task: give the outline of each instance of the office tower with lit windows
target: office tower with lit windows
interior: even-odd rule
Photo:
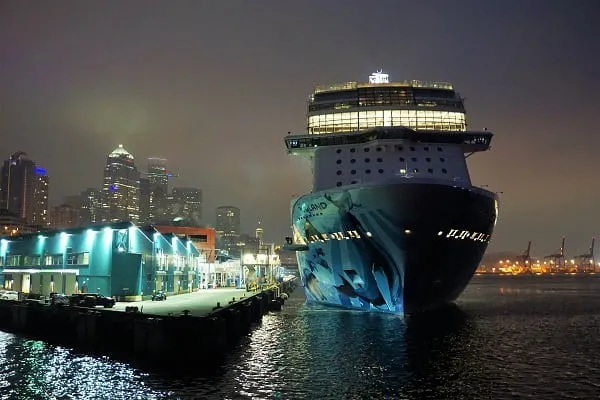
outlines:
[[[128,151],[124,149],[123,145],[120,145],[107,156],[106,166],[104,170],[103,193],[103,214],[104,220],[112,222],[123,221],[130,221],[137,223],[140,217],[140,175],[134,163],[134,158]]]
[[[150,183],[153,188],[160,188],[166,194],[168,190],[168,182],[167,161],[166,159],[157,157],[151,157],[147,159],[147,175]]]
[[[140,192],[139,211],[140,215],[139,222],[143,224],[151,223],[150,212],[151,193],[150,186],[148,178],[140,177]]]
[[[13,154],[8,159],[4,161],[0,173],[0,209],[5,209],[30,224],[35,224],[41,226],[47,226],[48,188],[48,177],[45,170],[37,167],[34,161],[29,158],[25,152],[20,151]]]
[[[184,220],[192,226],[201,226],[202,210],[202,189],[184,187],[180,187],[178,188],[173,188],[170,197],[170,217]]]
[[[240,209],[233,206],[221,206],[216,208],[216,220],[215,229],[216,231],[218,244],[220,248],[231,252],[236,252],[238,249],[238,243],[240,236]]]
[[[147,190],[148,200],[148,220],[154,222],[165,219],[168,206],[167,198],[168,196],[168,183],[169,175],[167,171],[167,160],[159,157],[151,157],[147,159],[147,172],[148,186]]]
[[[227,234],[233,234],[240,235],[240,209],[236,207],[232,206],[220,206],[216,208],[216,223],[215,228],[217,232],[221,232]]]
[[[103,216],[103,209],[102,190],[94,188],[89,188],[83,191],[82,191],[79,197],[79,203],[80,225],[87,225],[101,222],[105,219]],[[72,205],[72,204],[68,202],[66,203]]]
[[[264,241],[264,231],[261,225],[261,223],[259,220],[258,225],[255,231],[255,236],[258,240],[260,245],[262,245]]]
[[[48,176],[45,169],[38,167],[34,169],[35,175],[33,203],[32,224],[41,228],[49,227],[48,206],[49,184]]]

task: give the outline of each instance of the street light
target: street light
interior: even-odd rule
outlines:
[[[239,288],[241,289],[243,286],[245,282],[244,275],[244,250],[242,247],[240,257],[240,269]]]

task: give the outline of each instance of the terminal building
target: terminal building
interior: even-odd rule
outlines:
[[[149,296],[155,291],[162,290],[170,294],[186,293],[198,289],[210,268],[214,255],[214,229],[199,227],[207,232],[203,235],[194,230],[194,235],[187,236],[185,231],[171,232],[165,227],[158,229],[153,226],[139,226],[129,222],[113,222],[85,227],[19,235],[0,239],[0,282],[3,288],[20,292],[47,295],[53,292],[64,293],[68,295],[75,293],[100,293],[107,296],[114,296],[119,300],[140,300]]]

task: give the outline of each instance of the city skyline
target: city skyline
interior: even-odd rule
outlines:
[[[556,1],[485,3],[467,0],[456,4],[433,1],[418,5],[385,1],[369,9],[359,2],[298,4],[280,1],[260,10],[248,3],[209,4],[181,1],[174,7],[159,3],[150,9],[139,2],[98,4],[65,3],[32,5],[9,1],[0,6],[0,51],[4,59],[0,99],[3,105],[2,126],[3,159],[21,149],[46,168],[51,178],[50,203],[55,206],[64,197],[102,183],[102,166],[107,153],[121,142],[138,160],[158,155],[169,160],[171,170],[179,172],[177,185],[201,188],[205,194],[204,208],[209,216],[218,205],[232,203],[244,210],[242,225],[249,231],[260,219],[270,238],[289,236],[291,198],[310,189],[311,172],[307,164],[286,154],[282,140],[288,131],[301,132],[305,127],[306,99],[316,85],[344,81],[365,80],[376,69],[386,70],[392,80],[418,79],[450,81],[466,99],[470,129],[489,129],[495,133],[492,150],[469,159],[472,181],[500,193],[500,217],[489,251],[522,249],[532,239],[542,254],[550,253],[566,235],[575,253],[587,249],[589,238],[600,233],[597,221],[600,185],[595,184],[596,156],[600,140],[594,133],[595,75],[600,63],[596,50],[599,33],[591,16],[597,15],[598,5],[590,0],[571,5]],[[80,173],[68,175],[73,164]]]
[[[216,207],[210,218],[202,218],[202,189],[173,185],[169,186],[168,181],[174,174],[168,170],[168,160],[164,158],[150,157],[143,159],[147,162],[146,169],[120,143],[113,151],[107,154],[103,183],[95,188],[91,184],[75,193],[64,196],[54,204],[48,204],[48,175],[46,170],[41,167],[23,151],[17,151],[5,160],[0,160],[1,172],[8,174],[10,170],[6,166],[14,160],[23,159],[35,178],[27,195],[22,179],[12,182],[11,188],[20,190],[19,196],[10,196],[15,201],[32,204],[25,208],[18,204],[11,204],[7,207],[3,191],[8,192],[10,178],[0,173],[0,209],[4,209],[34,226],[43,229],[62,229],[68,227],[77,227],[100,222],[130,221],[143,224],[153,220],[156,225],[164,224],[166,215],[177,213],[180,220],[182,214],[192,219],[186,222],[194,226],[207,226],[219,229],[219,210],[225,208],[236,208],[239,220],[240,208],[220,205]],[[114,196],[123,190],[127,192],[133,190],[133,185],[139,188],[140,196],[128,193],[125,198],[128,202],[121,205],[118,200],[114,205],[116,209],[111,211],[110,203],[115,201]],[[90,196],[90,191],[100,194],[104,197],[96,202],[101,214],[90,213],[93,201],[83,199]],[[147,196],[159,197],[148,204],[142,201],[144,180],[149,186]],[[239,222],[235,231],[237,235],[246,233]],[[258,220],[255,226],[248,227],[249,233],[262,224]],[[58,213],[60,218],[56,221],[51,220],[54,212]],[[132,207],[135,202],[139,208],[134,211]],[[133,212],[134,216],[130,218],[125,214]],[[120,176],[124,167],[126,177]],[[127,170],[133,168],[133,177]],[[131,179],[137,177],[137,186]],[[80,216],[81,212],[86,212],[90,215]],[[148,209],[144,215],[143,209],[145,205]],[[18,165],[14,165],[13,175]],[[121,206],[125,209],[118,211]]]

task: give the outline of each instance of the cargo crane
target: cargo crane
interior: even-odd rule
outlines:
[[[595,272],[595,262],[594,253],[595,241],[595,237],[592,237],[591,245],[587,254],[582,254],[575,257],[581,262],[580,267],[583,272]]]
[[[524,267],[523,273],[531,274],[532,273],[531,266],[532,260],[530,255],[531,245],[532,241],[529,241],[528,244],[527,249],[520,255],[516,257],[517,262],[522,264]]]
[[[550,268],[551,272],[558,272],[563,270],[565,266],[565,256],[564,252],[565,248],[565,237],[563,237],[561,246],[558,253],[551,254],[544,257],[547,261],[549,259],[551,263],[551,267]]]

